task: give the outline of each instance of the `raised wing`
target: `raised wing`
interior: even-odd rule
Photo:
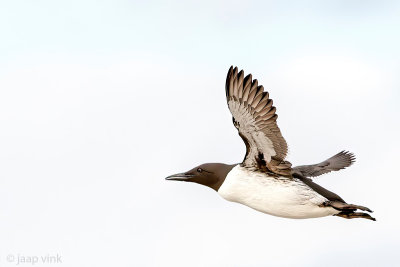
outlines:
[[[355,158],[354,154],[347,151],[342,151],[330,158],[320,163],[312,165],[306,165],[298,166],[293,168],[293,173],[297,173],[305,177],[313,177],[317,176],[333,171],[337,171],[345,168],[350,166],[355,162]]]
[[[287,153],[288,147],[286,142],[281,133],[276,121],[277,119],[276,108],[272,105],[273,101],[269,97],[268,92],[264,92],[263,86],[259,86],[257,80],[252,80],[251,73],[245,77],[242,69],[239,73],[237,67],[231,67],[228,72],[226,82],[226,94],[228,106],[232,114],[234,126],[238,129],[239,133],[246,145],[246,155],[241,165],[250,168],[255,168],[276,173],[282,175],[291,175],[291,164],[284,160]]]

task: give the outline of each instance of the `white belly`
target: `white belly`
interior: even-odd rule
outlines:
[[[276,178],[268,176],[264,173],[258,172],[253,172],[237,165],[230,171],[221,187],[219,188],[218,193],[226,200],[240,203],[248,206],[254,209],[271,215],[289,218],[310,218],[321,217],[336,214],[340,212],[330,207],[320,207],[319,205],[328,200],[316,192],[297,178],[290,179],[283,177]]]

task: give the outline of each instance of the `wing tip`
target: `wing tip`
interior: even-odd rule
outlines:
[[[239,80],[241,75],[244,76],[244,71],[242,70],[241,69],[238,73],[238,67],[233,65],[231,65],[228,71],[226,79],[226,87],[225,85],[226,92],[226,96],[228,100],[229,98],[233,92],[234,82]]]
[[[338,153],[338,156],[343,157],[344,160],[347,160],[349,165],[346,167],[348,167],[355,163],[356,162],[356,158],[355,154],[351,152],[346,150],[342,150],[342,151]]]

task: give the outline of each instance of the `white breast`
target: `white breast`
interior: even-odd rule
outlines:
[[[217,192],[226,200],[240,203],[248,206],[256,210],[275,216],[290,218],[310,218],[327,216],[339,213],[340,212],[330,207],[320,207],[319,205],[328,200],[316,192],[297,178],[290,179],[283,177],[271,177],[264,173],[251,171],[238,165],[229,172],[224,182]]]

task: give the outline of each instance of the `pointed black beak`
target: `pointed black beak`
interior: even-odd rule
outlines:
[[[191,174],[180,173],[178,174],[171,175],[165,178],[167,180],[186,181],[188,181],[191,177],[195,176]]]

